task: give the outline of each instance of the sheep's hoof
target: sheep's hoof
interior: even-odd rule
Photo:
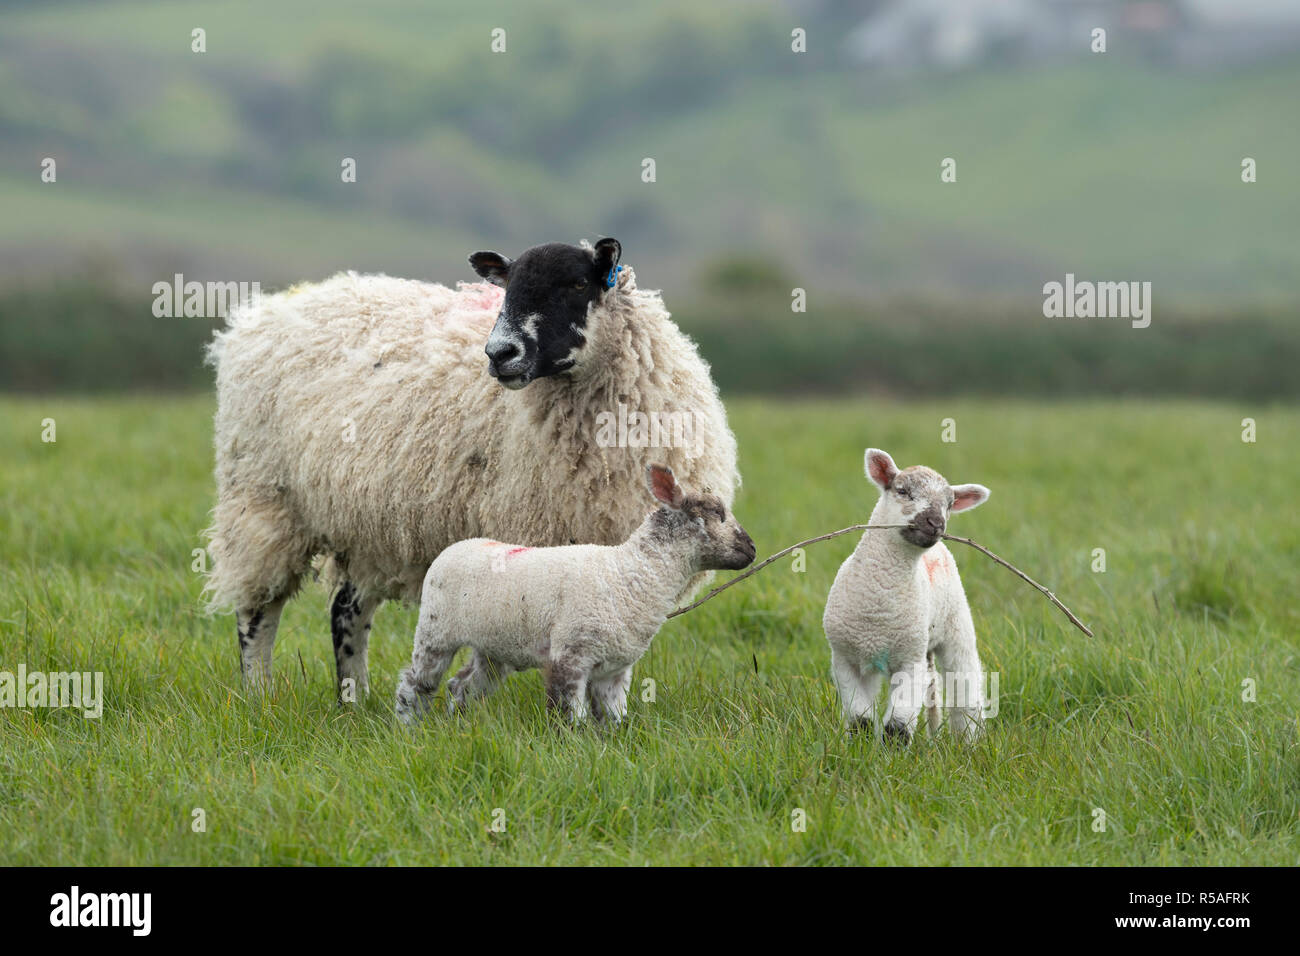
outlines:
[[[846,725],[846,731],[851,736],[855,736],[861,733],[874,733],[874,722],[869,715],[860,715],[849,720]]]
[[[896,746],[907,747],[910,743],[912,738],[912,734],[905,725],[899,723],[891,722],[884,727],[884,737],[886,742]]]

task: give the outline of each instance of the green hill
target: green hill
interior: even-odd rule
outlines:
[[[842,25],[821,8],[745,3],[621,5],[598,16],[577,3],[482,4],[230,2],[218,4],[68,3],[2,7],[0,41],[0,270],[51,275],[87,258],[142,279],[172,273],[281,282],[351,267],[451,279],[465,277],[464,254],[481,246],[513,251],[538,240],[616,234],[647,285],[692,283],[716,260],[755,255],[781,265],[800,285],[842,295],[878,290],[1036,297],[1043,282],[1064,274],[1152,281],[1163,302],[1293,297],[1299,257],[1300,183],[1288,170],[1300,147],[1294,107],[1300,59],[1230,73],[1178,71],[1115,55],[891,82],[853,66],[842,47]],[[809,31],[809,53],[791,54],[788,35],[795,24]],[[1258,159],[1259,183],[1240,182],[1241,157]],[[939,183],[939,161],[957,158],[957,183]],[[57,159],[58,183],[40,183],[40,160]],[[342,157],[358,160],[358,182],[340,182]],[[506,29],[506,53],[490,52],[490,30]],[[207,53],[189,51],[194,27],[206,29]],[[656,159],[657,182],[640,181],[644,157]]]

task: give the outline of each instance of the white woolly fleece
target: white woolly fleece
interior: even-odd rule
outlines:
[[[482,536],[540,546],[621,543],[645,517],[644,470],[650,461],[667,464],[685,484],[717,494],[730,508],[737,485],[736,445],[707,365],[669,317],[658,292],[637,290],[633,269],[624,266],[616,285],[590,310],[583,359],[570,374],[537,380],[520,391],[508,391],[487,375],[483,347],[500,307],[503,290],[481,282],[448,287],[379,275],[340,274],[318,284],[294,287],[233,314],[208,351],[217,372],[216,448],[218,497],[210,530],[208,591],[212,608],[255,608],[293,591],[315,555],[333,555],[339,572],[366,594],[417,600],[425,572],[438,553],[455,541]],[[692,414],[700,448],[608,448],[597,445],[597,414],[616,411],[620,403],[643,412]]]

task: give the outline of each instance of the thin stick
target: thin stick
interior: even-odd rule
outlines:
[[[870,528],[891,529],[902,529],[904,525],[856,525],[799,542],[775,554],[711,591],[702,598],[687,606],[673,611],[666,617],[671,618],[694,609],[726,589],[758,572],[765,567],[803,546],[834,538],[849,533]]]
[[[900,529],[907,525],[855,525],[799,542],[773,555],[734,578],[715,588],[703,597],[691,604],[673,611],[666,617],[671,618],[694,609],[728,588],[751,576],[777,560],[804,546],[858,531]],[[1074,625],[1089,637],[1094,637],[1093,632],[1076,617],[1051,591],[1002,558],[970,539],[944,533],[941,537],[946,540],[957,541],[973,548],[1010,570],[1039,591],[1061,610]]]

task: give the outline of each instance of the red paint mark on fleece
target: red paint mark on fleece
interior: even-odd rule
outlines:
[[[507,558],[516,556],[520,554],[533,550],[528,547],[513,547],[507,553]]]
[[[928,557],[923,557],[923,562],[928,579],[933,583],[937,575],[943,574],[946,567],[946,562],[943,556],[932,558]]]
[[[471,310],[499,311],[504,297],[504,290],[497,286],[485,282],[483,283],[458,283],[458,297],[457,306],[464,309]]]

